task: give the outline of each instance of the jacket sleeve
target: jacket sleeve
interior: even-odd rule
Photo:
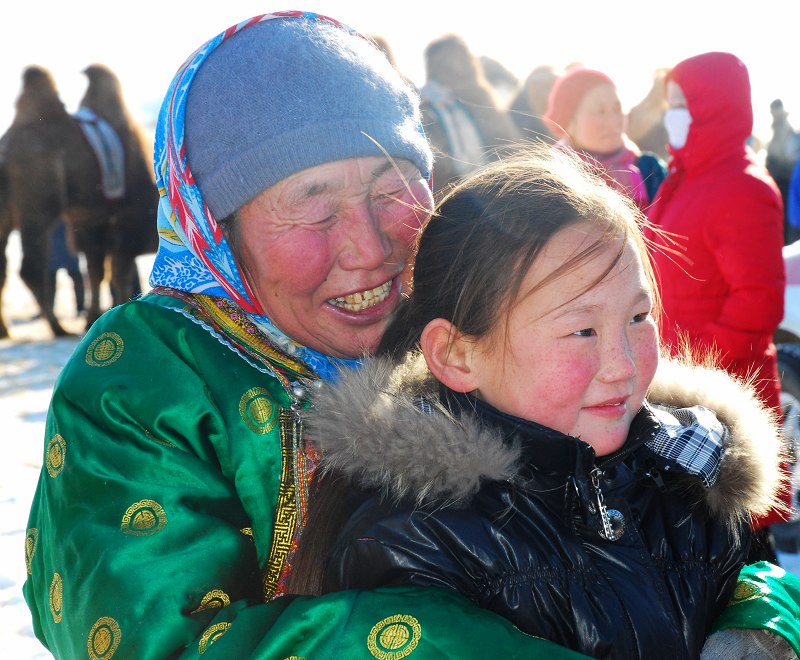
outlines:
[[[716,620],[702,657],[712,658],[713,648],[725,640],[717,636],[722,631],[738,631],[740,639],[753,647],[759,646],[758,635],[747,637],[743,631],[763,631],[782,638],[784,648],[788,646],[800,658],[800,578],[776,566],[763,561],[743,567],[740,573],[734,594],[723,613]],[[758,655],[731,655],[729,646],[727,658],[754,657]]]
[[[765,351],[764,338],[771,338],[783,316],[785,276],[782,254],[783,238],[783,215],[780,197],[763,181],[753,176],[725,189],[710,191],[709,220],[705,223],[706,243],[713,248],[713,255],[724,280],[727,291],[725,300],[716,319],[704,327],[702,340],[709,345],[716,344],[724,351],[731,362],[752,361],[754,351]]]
[[[325,576],[326,590],[345,589],[370,589],[388,585],[409,585],[444,588],[457,592],[475,602],[479,602],[479,589],[487,580],[485,564],[471,552],[464,548],[464,538],[472,538],[476,530],[467,530],[477,524],[477,517],[459,516],[459,510],[443,509],[435,511],[411,510],[400,507],[392,509],[372,498],[361,506],[352,517],[331,553]]]
[[[263,630],[268,618],[261,567],[266,564],[265,550],[271,543],[278,469],[268,448],[276,437],[250,431],[236,401],[256,386],[267,392],[269,381],[209,335],[170,310],[141,314],[142,303],[133,303],[102,318],[79,345],[56,383],[46,424],[44,464],[31,508],[25,551],[29,574],[23,591],[33,615],[34,632],[56,657],[109,656],[112,651],[124,657],[159,658],[202,652],[248,608],[262,614],[245,619],[253,631]],[[207,378],[202,365],[218,367],[225,363],[232,376],[219,372],[217,383]]]
[[[795,166],[790,180],[787,204],[787,217],[790,224],[796,228],[800,228],[800,159]]]

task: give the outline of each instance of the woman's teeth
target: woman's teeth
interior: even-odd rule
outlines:
[[[387,299],[393,282],[390,280],[373,289],[361,292],[352,293],[342,297],[338,297],[327,301],[331,305],[351,311],[361,311],[372,307],[382,302]]]

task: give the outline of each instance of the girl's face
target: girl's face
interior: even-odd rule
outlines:
[[[574,146],[595,153],[602,154],[614,152],[623,146],[624,118],[620,102],[615,87],[609,84],[603,83],[591,88],[583,97],[578,105],[567,129],[571,140]]]
[[[621,259],[599,284],[592,285],[613,260],[620,244],[613,240],[587,262],[552,281],[528,296],[524,294],[596,237],[597,229],[584,222],[559,231],[548,243],[525,277],[521,297],[508,315],[503,314],[494,330],[476,343],[472,357],[478,386],[475,394],[498,409],[515,416],[534,421],[587,442],[600,456],[612,453],[624,444],[632,419],[642,405],[657,366],[659,352],[656,325],[651,314],[653,296],[637,248],[629,241]]]

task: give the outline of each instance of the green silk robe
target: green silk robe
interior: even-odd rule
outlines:
[[[248,658],[407,658],[570,658],[583,656],[523,634],[497,615],[480,610],[450,591],[400,587],[364,592],[340,592],[316,598],[282,595],[299,531],[315,461],[292,411],[308,388],[312,374],[272,347],[229,301],[159,289],[143,298],[112,309],[97,321],[80,343],[56,382],[47,422],[43,465],[29,520],[25,551],[29,576],[23,588],[37,637],[59,658]]]

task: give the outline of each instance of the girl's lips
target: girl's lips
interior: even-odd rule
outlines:
[[[610,417],[622,416],[627,412],[627,406],[625,400],[619,400],[621,401],[609,402],[585,407],[584,410],[593,414]]]

